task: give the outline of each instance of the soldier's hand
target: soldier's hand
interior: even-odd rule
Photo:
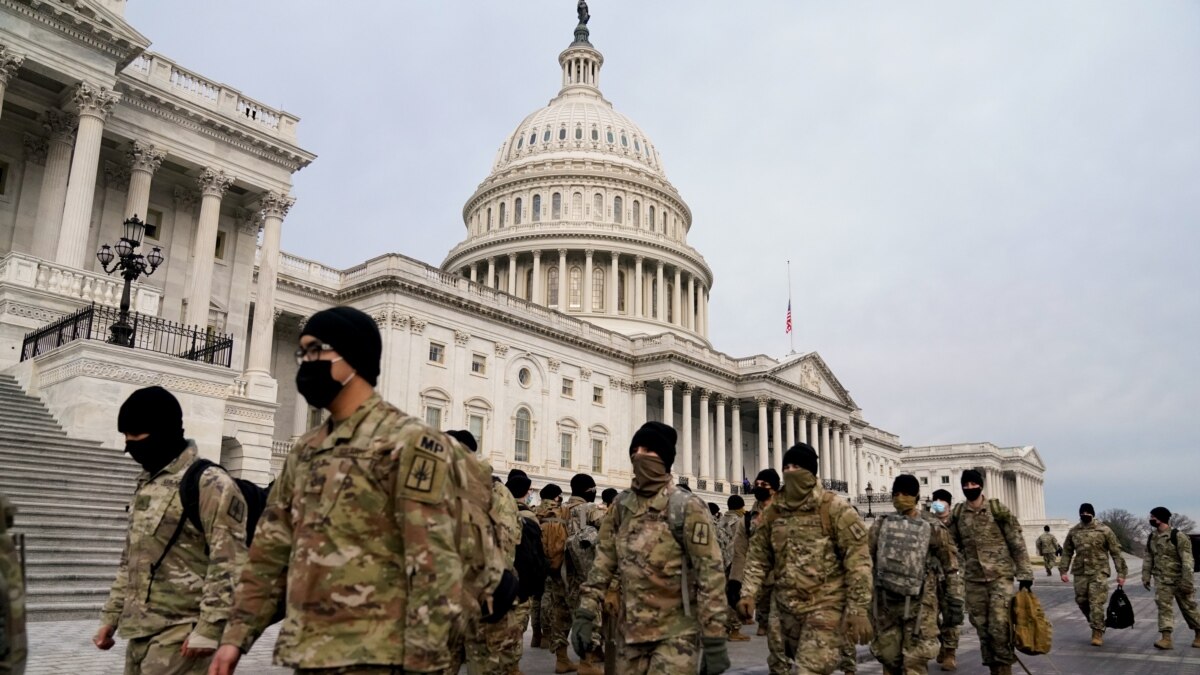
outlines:
[[[1069,575],[1065,573],[1061,574],[1061,581],[1064,583],[1068,583],[1070,582]]]
[[[591,648],[596,616],[592,611],[580,608],[576,613],[570,636],[571,645],[578,656],[583,657]]]
[[[113,637],[117,626],[109,625],[102,625],[93,638],[93,642],[96,647],[101,650],[110,650],[115,644]]]
[[[233,645],[228,644],[221,645],[214,656],[208,671],[208,675],[233,675],[240,659],[241,653],[240,649]]]
[[[850,610],[843,616],[842,626],[844,635],[848,643],[866,645],[870,643],[874,636],[873,628],[868,616],[862,611]]]
[[[1118,588],[1123,588],[1125,581],[1125,577],[1119,577],[1118,576],[1117,581]]]
[[[753,618],[755,608],[754,603],[750,598],[744,597],[738,601],[736,608],[739,616],[743,621],[751,621]]]
[[[717,675],[729,669],[732,665],[728,655],[727,637],[710,638],[705,636],[702,640],[702,666],[700,671],[702,675]]]

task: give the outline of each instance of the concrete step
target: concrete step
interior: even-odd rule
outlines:
[[[112,515],[127,516],[126,503],[117,499],[115,503],[102,503],[97,501],[77,502],[68,502],[60,499],[46,498],[33,499],[12,497],[11,501],[17,505],[20,513],[24,514],[35,513],[44,513],[50,510],[67,514],[75,514],[84,516],[93,515],[99,515],[103,516]]]
[[[123,549],[122,545],[111,545],[105,546],[100,543],[89,545],[70,546],[70,545],[29,544],[27,539],[26,550],[31,559],[45,560],[52,559],[60,560],[70,557],[85,557],[91,555],[106,555],[105,564],[111,564],[114,556],[118,561]]]
[[[50,448],[59,448],[99,454],[103,455],[124,456],[124,449],[111,448],[105,447],[98,441],[79,439],[40,432],[35,430],[10,434],[0,434],[0,443],[5,447],[13,447],[18,448],[30,446],[44,446]]]
[[[0,458],[55,460],[61,465],[106,468],[110,467],[137,474],[142,470],[140,465],[127,456],[114,450],[102,449],[79,449],[71,445],[69,440],[55,443],[35,442],[23,447],[16,446],[10,441],[0,440]]]
[[[71,477],[105,478],[134,480],[139,472],[136,468],[100,466],[66,466],[50,457],[42,459],[19,456],[6,452],[0,454],[0,475],[10,472],[31,475],[41,475],[66,478]]]
[[[128,523],[128,514],[122,509],[117,510],[91,511],[75,507],[76,505],[62,505],[46,507],[31,506],[19,510],[16,517],[17,521],[25,527],[32,527],[39,519],[64,520],[77,521],[86,527],[92,524],[117,523]]]
[[[41,421],[45,421],[54,426],[59,426],[56,420],[50,412],[43,405],[11,400],[5,401],[0,399],[0,413],[9,418],[31,418]]]
[[[77,472],[71,473],[62,472],[33,474],[26,472],[8,474],[0,471],[0,490],[9,487],[21,487],[46,491],[52,494],[57,490],[75,493],[83,491],[86,496],[92,490],[99,492],[123,492],[127,498],[132,495],[136,487],[136,479],[109,477],[94,477]]]
[[[40,561],[31,560],[27,566],[27,574],[63,575],[67,576],[81,574],[98,574],[107,575],[110,580],[115,578],[119,564],[119,557],[114,561],[102,561],[77,559],[72,561]]]
[[[0,492],[14,500],[53,500],[60,503],[68,501],[85,500],[98,504],[124,506],[128,504],[133,491],[133,485],[112,487],[104,486],[68,486],[42,485],[32,480],[19,482],[19,486],[10,484],[18,481],[0,480]]]
[[[42,587],[67,588],[90,588],[111,584],[115,578],[115,572],[102,572],[76,571],[68,573],[42,573],[35,570],[29,570],[27,574],[28,586],[32,591]]]
[[[90,620],[99,621],[101,611],[103,607],[103,600],[96,602],[77,602],[47,605],[42,603],[27,603],[27,620],[31,623],[55,621]]]
[[[102,532],[64,531],[43,531],[29,532],[19,527],[15,531],[25,532],[26,536],[27,549],[35,546],[53,548],[60,548],[103,546],[108,550],[115,550],[119,553],[123,549],[125,541],[125,532],[115,533],[107,531]]]
[[[45,535],[49,537],[55,537],[64,530],[72,532],[91,532],[97,534],[117,534],[123,538],[128,526],[127,520],[119,520],[92,522],[83,519],[56,517],[35,516],[18,513],[15,520],[15,530],[32,535]]]
[[[35,430],[41,433],[54,435],[58,437],[66,437],[66,432],[56,424],[50,423],[30,425],[23,421],[14,420],[0,415],[0,434],[6,434],[10,432]]]

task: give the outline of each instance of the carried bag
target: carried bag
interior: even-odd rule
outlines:
[[[1107,608],[1105,625],[1109,628],[1118,629],[1125,629],[1134,625],[1135,617],[1132,605],[1128,597],[1120,586],[1112,594]]]
[[[567,531],[565,522],[562,517],[560,508],[555,508],[540,518],[541,539],[544,553],[551,571],[556,573],[560,571],[565,560],[567,552]]]
[[[1051,650],[1052,638],[1052,627],[1045,614],[1040,602],[1029,589],[1021,589],[1012,600],[1011,619],[1015,649],[1023,654],[1034,655],[1048,654]]]
[[[518,597],[523,601],[531,597],[542,597],[549,566],[544,553],[541,528],[535,519],[521,517],[522,529],[521,540],[517,547],[514,566],[519,580],[519,588]]]

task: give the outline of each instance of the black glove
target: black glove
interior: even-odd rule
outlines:
[[[964,618],[964,600],[956,598],[946,598],[943,613],[943,620],[946,626],[961,626]]]
[[[1017,583],[1019,583],[1019,590],[1025,590],[1032,591],[1033,581],[1031,580],[1021,580]]]
[[[489,624],[496,623],[502,619],[515,604],[519,588],[519,583],[515,575],[506,569],[500,582],[492,596],[492,608],[490,614],[486,605],[482,605],[482,621]]]
[[[725,592],[728,605],[732,608],[736,608],[737,603],[741,596],[742,582],[733,579],[727,580]]]
[[[717,675],[727,670],[732,666],[728,655],[727,638],[723,637],[704,637],[702,641],[702,660],[701,675]]]
[[[570,636],[571,645],[577,655],[582,656],[588,652],[592,644],[592,637],[594,630],[596,617],[594,613],[588,610],[580,608],[576,612]]]

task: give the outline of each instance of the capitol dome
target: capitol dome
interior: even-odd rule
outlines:
[[[488,287],[628,335],[674,332],[707,342],[707,308],[713,273],[701,255],[686,242],[693,221],[690,209],[665,174],[657,147],[633,121],[619,112],[602,95],[598,81],[605,57],[591,44],[585,18],[575,30],[575,40],[558,56],[562,86],[550,103],[527,116],[502,143],[489,174],[463,206],[466,239],[449,252],[442,268]]]

